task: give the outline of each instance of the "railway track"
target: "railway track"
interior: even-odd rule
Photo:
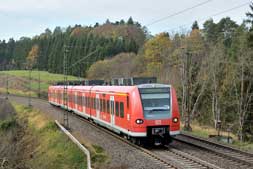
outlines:
[[[175,140],[184,144],[185,144],[198,148],[207,152],[228,160],[232,162],[235,166],[237,166],[241,168],[253,169],[253,154],[243,151],[224,145],[216,142],[189,135],[185,134],[181,134],[174,138],[174,140]]]
[[[94,123],[80,116],[73,113],[71,114],[77,118],[77,119],[81,121],[89,124],[108,134],[113,137],[114,137],[123,142],[139,150],[143,153],[151,158],[155,159],[156,161],[167,168],[174,169],[200,169],[198,168],[205,169],[221,169],[219,167],[209,163],[183,152],[183,151],[178,150],[170,146],[166,146],[161,149],[154,149],[150,150],[137,145],[131,142],[125,138],[110,131],[105,128]]]
[[[202,160],[196,156],[190,153],[186,153],[183,149],[181,150],[177,147],[172,146],[172,145],[164,147],[163,149],[147,149],[134,144],[122,137],[102,127],[75,114],[72,114],[73,117],[81,121],[93,126],[115,138],[127,144],[141,152],[146,156],[154,160],[160,165],[165,167],[166,168],[180,169],[183,168],[203,168],[220,169],[219,165],[215,164],[215,165],[208,162],[204,160]],[[215,149],[214,147],[210,148],[199,140],[198,139],[199,142],[194,141],[193,136],[181,135],[176,138],[177,141],[189,145],[195,149],[201,149],[202,151],[206,151],[206,154],[209,154],[211,152],[214,156],[214,154],[230,160],[234,159],[236,157],[229,157],[229,155],[222,155],[222,152],[218,153],[214,152],[215,150],[211,151],[210,149]],[[248,154],[250,155],[249,161],[246,160],[246,163],[242,162],[243,160],[238,159],[236,160],[236,164],[240,164],[242,166],[239,168],[252,168],[252,162],[251,164],[252,158],[252,154]],[[45,100],[39,99],[35,99],[33,100],[43,101],[43,103],[49,103]],[[239,149],[237,153],[241,152]],[[64,111],[66,110],[63,110],[59,108],[60,110]],[[191,141],[189,140],[192,139]]]
[[[87,123],[98,129],[123,142],[129,145],[134,148],[139,150],[144,154],[154,159],[159,163],[165,166],[167,167],[165,168],[175,169],[179,169],[178,167],[174,165],[169,161],[167,161],[161,158],[157,155],[151,151],[148,150],[144,148],[139,146],[132,143],[126,139],[108,130],[103,127],[96,124],[91,121],[87,120],[80,116],[73,113],[70,113],[74,116],[79,120],[83,122]]]
[[[179,150],[171,146],[164,146],[166,147],[162,150],[153,150],[154,153],[159,155],[159,156],[165,160],[168,160],[173,162],[173,165],[180,167],[178,168],[191,169],[222,169],[219,167],[214,165],[193,156],[189,154]]]

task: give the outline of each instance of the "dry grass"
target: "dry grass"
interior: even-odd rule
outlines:
[[[45,169],[43,168],[52,169],[62,169],[75,168],[77,169],[82,168],[86,168],[86,158],[82,151],[78,149],[78,147],[67,138],[47,116],[39,111],[34,109],[15,104],[15,108],[17,112],[18,117],[20,120],[27,121],[27,128],[26,134],[21,141],[27,144],[26,148],[23,153],[30,154],[25,162],[29,168]]]

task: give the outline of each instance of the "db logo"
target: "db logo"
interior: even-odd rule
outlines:
[[[155,124],[158,125],[162,124],[161,123],[161,120],[155,120]]]

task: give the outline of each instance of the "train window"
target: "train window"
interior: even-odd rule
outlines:
[[[96,109],[99,110],[100,110],[100,106],[99,99],[96,98]]]
[[[109,100],[107,100],[107,113],[110,113],[110,107]]]
[[[90,97],[87,97],[87,107],[90,108]]]
[[[120,117],[123,118],[124,118],[124,103],[122,102],[120,102]]]
[[[88,105],[89,103],[88,107],[91,108],[92,102],[91,97],[89,97],[89,101]]]
[[[96,98],[93,98],[93,109],[96,109]]]
[[[102,110],[103,112],[103,104],[102,99],[99,99],[100,107],[99,106],[101,112]]]
[[[99,99],[99,109],[101,113],[102,110],[102,99]]]
[[[82,96],[82,106],[85,106],[85,96]]]
[[[106,112],[106,102],[104,98],[103,101],[103,112]]]
[[[119,102],[116,102],[116,116],[119,116]]]
[[[95,105],[93,96],[91,99],[92,101],[91,108],[94,109],[94,105]]]
[[[83,103],[82,99],[82,96],[79,96],[79,105],[82,106],[82,101]]]

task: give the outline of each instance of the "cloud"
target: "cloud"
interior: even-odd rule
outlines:
[[[113,21],[122,19],[128,19],[131,15],[136,20],[140,22],[144,25],[150,23],[155,20],[190,7],[203,1],[199,0],[182,0],[178,1],[160,0],[82,0],[2,0],[0,6],[0,19],[2,23],[0,29],[0,39],[7,38],[11,35],[17,38],[21,35],[28,36],[40,33],[48,27],[52,29],[56,26],[60,26],[64,27],[75,24],[90,25],[96,22],[103,22],[108,18]],[[152,33],[156,33],[177,27],[186,23],[190,23],[199,18],[201,18],[232,7],[249,0],[230,0],[229,3],[225,0],[214,0],[207,4],[190,11],[186,12],[153,25],[148,28]],[[225,16],[230,15],[238,21],[245,16],[245,12],[249,9],[246,7],[224,15],[215,18],[219,18]]]

